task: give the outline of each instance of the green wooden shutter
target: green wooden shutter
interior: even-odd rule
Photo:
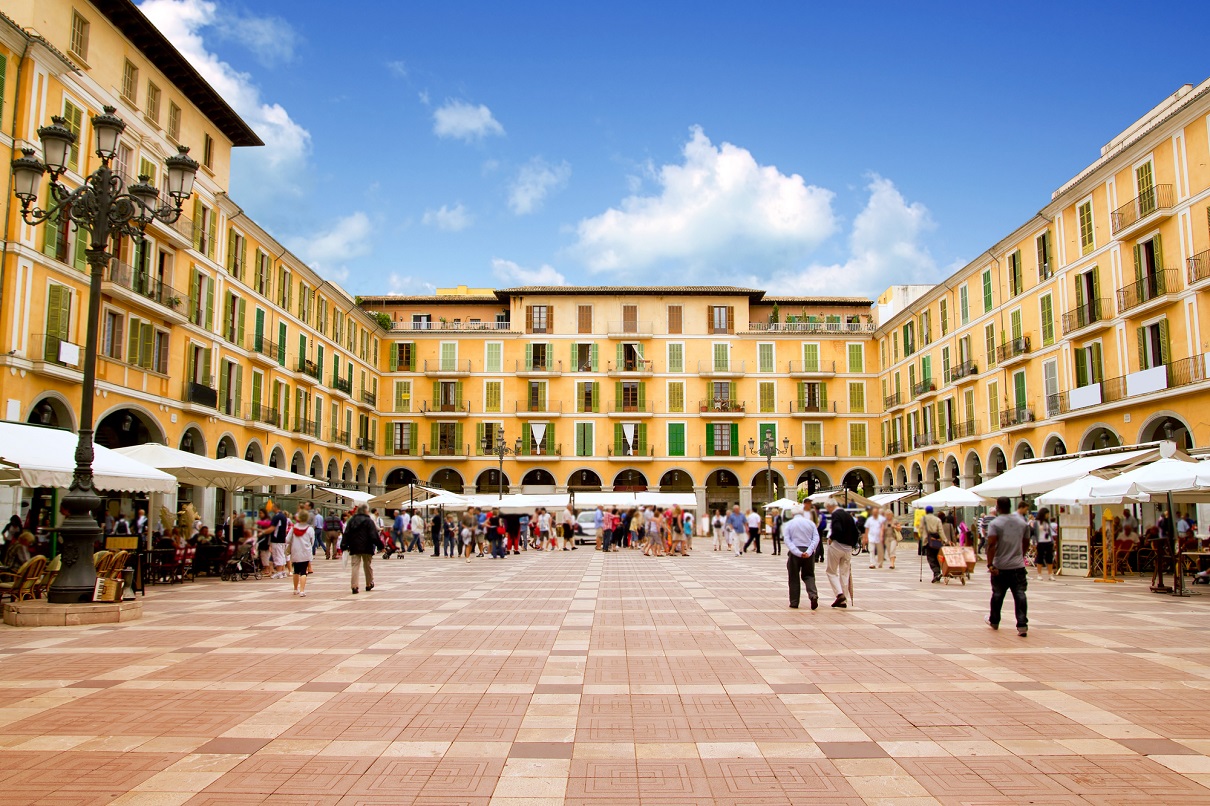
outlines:
[[[739,427],[738,423],[730,423],[730,456],[739,456]]]
[[[238,303],[236,335],[236,342],[240,347],[244,347],[246,304],[244,298],[239,298]]]
[[[277,348],[278,352],[277,358],[279,366],[285,366],[286,361],[287,337],[287,327],[285,322],[279,323],[278,340],[278,344]]]
[[[430,431],[431,440],[429,448],[431,454],[436,454],[438,450],[440,436],[439,435],[439,424],[435,422],[431,424],[431,433]]]
[[[290,409],[290,388],[289,384],[283,384],[283,388],[284,392],[281,397],[282,404],[281,418],[280,423],[282,428],[288,428]]]
[[[1089,359],[1089,355],[1086,349],[1080,348],[1075,351],[1076,386],[1079,388],[1088,385],[1088,370],[1087,363]]]
[[[640,455],[644,455],[648,452],[647,431],[647,422],[637,424],[636,429],[636,439],[638,444],[636,448],[636,453]]]
[[[77,230],[75,240],[73,252],[73,264],[76,269],[82,271],[86,271],[88,266],[86,255],[86,251],[88,244],[88,236],[84,230]]]
[[[487,451],[484,446],[484,423],[478,422],[476,425],[475,453],[479,455],[484,455]]]
[[[714,448],[714,432],[715,424],[708,423],[706,424],[705,455],[710,456],[715,455]]]
[[[127,363],[131,365],[137,365],[139,362],[139,356],[141,332],[139,326],[139,320],[132,317],[130,318],[127,339]]]
[[[440,398],[440,381],[432,381],[432,407],[437,410],[440,410],[441,401]]]
[[[600,411],[600,383],[595,381],[591,383],[592,391],[592,410],[595,414]]]
[[[533,369],[533,345],[528,343],[527,342],[525,352],[525,367],[528,372]]]
[[[154,351],[154,340],[155,330],[152,324],[145,322],[140,324],[139,330],[140,336],[140,356],[139,365],[146,369],[150,369],[153,365]]]
[[[1135,244],[1133,248],[1135,274],[1136,282],[1143,280],[1143,253],[1142,244]]]
[[[202,228],[202,205],[199,197],[195,197],[193,201],[192,228],[192,243],[194,250],[200,251]]]
[[[1053,298],[1049,295],[1041,297],[1042,334],[1044,346],[1048,346],[1054,344],[1054,337]]]
[[[455,405],[460,408],[462,406],[463,396],[463,382],[458,380],[455,384]],[[545,387],[543,387],[543,397],[545,394]]]
[[[316,358],[317,374],[319,378],[322,378],[324,365],[324,348],[322,344],[316,346]]]
[[[1099,267],[1095,267],[1091,270],[1092,280],[1092,290],[1093,300],[1100,301],[1099,278]],[[1106,311],[1094,310],[1094,314],[1101,316],[1105,316],[1109,313]],[[1095,306],[1100,303],[1094,303]]]
[[[189,302],[189,309],[188,316],[189,320],[196,324],[200,324],[201,318],[199,314],[200,310],[200,273],[196,268],[192,268],[190,275]]]
[[[729,402],[734,403],[738,400],[737,389],[737,383],[734,381],[730,381],[728,385],[729,391]]]
[[[621,423],[614,423],[614,455],[623,455],[624,451],[624,438],[623,427]]]
[[[393,372],[397,371],[397,365],[398,350],[399,344],[392,344],[388,350],[389,362],[389,371]]]
[[[625,357],[624,344],[619,342],[616,346],[616,368],[620,371],[624,366]]]
[[[672,423],[668,425],[668,456],[685,456],[685,423]]]
[[[1161,320],[1158,324],[1161,360],[1164,365],[1168,365],[1171,361],[1170,356],[1169,320],[1166,318]]]
[[[463,455],[462,452],[464,448],[463,439],[463,423],[457,422],[454,427],[454,446],[455,455]]]
[[[1101,344],[1098,342],[1092,345],[1092,363],[1090,380],[1094,383],[1100,383],[1103,379],[1103,373],[1102,350]]]
[[[402,412],[406,410],[404,407],[404,382],[400,381],[395,381],[394,386],[394,412]]]
[[[797,388],[797,396],[798,406],[800,410],[805,408],[807,396],[806,391],[806,383],[801,381],[796,384]]]
[[[646,400],[645,395],[645,383],[638,383],[638,407],[640,411],[644,410]]]
[[[1018,372],[1014,374],[1014,402],[1017,409],[1021,409],[1025,407],[1026,403],[1026,377],[1024,372]]]
[[[214,296],[215,286],[213,279],[206,275],[205,325],[206,330],[213,331]]]
[[[416,370],[417,351],[415,342],[408,343],[408,371],[415,372]]]
[[[594,343],[590,346],[591,371],[595,372],[599,372],[599,366],[598,345]]]
[[[827,389],[825,383],[818,383],[818,394],[820,411],[827,411]]]
[[[806,443],[804,447],[806,455],[811,456],[818,456],[822,455],[822,425],[819,423],[806,423],[804,431]]]
[[[261,404],[263,380],[263,374],[254,372],[252,376],[252,387],[251,396],[252,413],[254,417],[258,415],[258,408]]]
[[[225,414],[228,397],[228,368],[231,362],[224,361],[220,363],[219,386],[219,391],[218,395],[219,401],[219,407]]]
[[[623,402],[623,382],[615,382],[615,405],[620,412]]]
[[[1085,285],[1083,279],[1083,275],[1075,275],[1075,286],[1077,309],[1082,309],[1085,305],[1085,297],[1084,299]]]
[[[1164,265],[1161,234],[1156,234],[1152,239],[1155,268],[1156,274],[1161,278],[1160,282],[1163,283],[1164,271]],[[1161,293],[1163,293],[1163,286],[1161,286]]]
[[[1136,333],[1137,353],[1139,370],[1148,369],[1148,356],[1146,346],[1146,327],[1136,327]]]
[[[243,368],[237,364],[233,364],[234,368],[234,377],[235,383],[233,416],[237,417],[241,416],[242,397],[242,388]]]

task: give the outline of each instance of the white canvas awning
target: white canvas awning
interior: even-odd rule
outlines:
[[[317,479],[235,457],[226,457],[222,459],[215,460],[217,464],[225,466],[231,471],[245,474],[253,480],[242,483],[232,489],[253,486],[280,486],[287,485],[314,486],[320,483]]]
[[[148,443],[140,445],[116,449],[117,453],[156,468],[176,477],[179,484],[206,487],[216,487],[226,490],[235,490],[243,487],[261,484],[261,474],[248,472],[209,458],[156,443]]]
[[[1096,494],[1104,496],[1133,497],[1139,494],[1156,494],[1205,492],[1210,501],[1210,461],[1195,461],[1186,457],[1164,457],[1153,462],[1140,466],[1111,478],[1103,480],[1093,486],[1093,490]]]
[[[930,506],[938,508],[982,507],[987,504],[986,500],[971,490],[959,487],[951,486],[936,491],[920,498],[912,503],[912,508],[921,509]]]
[[[0,460],[12,466],[6,473],[24,486],[34,488],[42,487],[65,489],[70,486],[75,466],[75,453],[78,437],[75,433],[61,429],[10,422],[0,422]],[[176,477],[112,450],[95,444],[93,466],[94,484],[98,489],[117,492],[175,493],[178,483]]]
[[[1057,488],[1038,497],[1035,502],[1040,506],[1092,506],[1120,504],[1124,499],[1120,496],[1103,496],[1093,491],[1097,486],[1104,483],[1104,479],[1095,476],[1089,475]]]
[[[886,506],[892,503],[919,494],[914,490],[880,493],[870,497],[870,500],[876,503],[880,506]]]
[[[1142,449],[1103,453],[1052,460],[1026,460],[996,477],[969,489],[988,500],[1002,496],[1017,497],[1048,492],[1096,471],[1117,466],[1129,466],[1159,456],[1158,447],[1150,447]]]
[[[765,509],[780,509],[784,510],[799,505],[798,501],[786,498],[781,498],[763,505]]]
[[[575,493],[574,501],[576,508],[580,510],[593,508],[597,506],[627,508],[639,506],[651,506],[665,508],[676,506],[686,509],[694,509],[697,505],[697,498],[695,493],[666,493],[651,491],[633,492],[613,492],[588,491]]]
[[[368,492],[323,487],[317,490],[310,498],[313,502],[324,504],[338,504],[350,503],[356,505],[368,503],[374,496]]]

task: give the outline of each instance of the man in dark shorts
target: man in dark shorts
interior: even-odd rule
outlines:
[[[998,516],[991,521],[988,527],[987,564],[992,588],[990,613],[985,622],[994,629],[999,628],[1002,607],[1006,594],[1012,591],[1018,635],[1025,638],[1028,627],[1026,592],[1027,585],[1026,552],[1029,545],[1028,525],[1013,513],[1009,497],[999,497],[996,506]]]

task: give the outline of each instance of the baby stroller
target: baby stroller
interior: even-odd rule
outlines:
[[[256,541],[247,541],[239,549],[235,556],[226,562],[220,574],[220,578],[225,581],[245,580],[250,576],[259,580],[262,575],[260,563],[254,551]]]
[[[383,547],[383,559],[388,559],[399,550],[389,530],[381,530],[381,539]],[[402,560],[402,553],[400,557]]]

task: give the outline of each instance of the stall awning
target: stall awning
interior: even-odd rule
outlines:
[[[43,487],[65,489],[70,486],[75,466],[75,453],[78,437],[75,433],[61,429],[11,422],[0,422],[0,461],[14,466],[5,472],[24,486],[32,488]],[[117,492],[175,493],[178,483],[176,477],[96,444],[92,463],[94,484],[98,489]]]
[[[907,491],[903,491],[880,493],[870,497],[870,500],[876,503],[880,506],[885,506],[908,497],[918,495],[918,491],[912,490]]]
[[[697,499],[695,493],[665,493],[652,491],[634,492],[609,492],[587,491],[575,493],[574,498],[575,507],[579,510],[594,508],[599,505],[603,507],[622,507],[651,506],[663,508],[678,506],[684,509],[696,509]]]
[[[1045,493],[1067,484],[1095,471],[1119,466],[1124,467],[1159,457],[1158,448],[1150,447],[1144,449],[1098,454],[1053,460],[1026,460],[993,479],[974,486],[970,490],[980,496],[991,499],[1002,496],[1015,497]]]

